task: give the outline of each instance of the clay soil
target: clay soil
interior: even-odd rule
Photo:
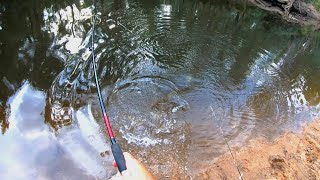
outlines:
[[[253,140],[247,145],[233,152],[236,161],[235,162],[230,153],[224,155],[217,159],[213,166],[209,167],[194,179],[241,179],[238,170],[240,170],[243,179],[293,179],[306,179],[311,180],[320,179],[320,119],[319,119],[309,124],[304,126],[303,131],[299,133],[287,133],[271,142],[264,139],[257,139]]]

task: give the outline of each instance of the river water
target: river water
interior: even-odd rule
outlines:
[[[214,163],[215,159],[228,151],[223,135],[234,151],[256,137],[272,139],[287,131],[298,131],[302,124],[309,122],[320,116],[320,53],[319,34],[291,24],[287,24],[277,17],[250,6],[227,1],[165,1],[131,0],[99,1],[93,6],[92,1],[17,1],[0,3],[0,121],[1,125],[0,146],[0,179],[105,179],[112,176],[117,170],[110,166],[113,159],[98,103],[92,70],[90,45],[92,30],[91,17],[95,11],[97,18],[95,44],[96,56],[99,78],[107,108],[116,137],[125,151],[129,151],[141,160],[160,179],[174,178],[189,179]]]

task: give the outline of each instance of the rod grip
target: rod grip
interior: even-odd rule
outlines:
[[[120,173],[126,170],[127,169],[126,166],[125,159],[122,151],[118,143],[117,142],[113,142],[115,143],[112,143],[111,147],[113,155],[117,165],[118,169]]]

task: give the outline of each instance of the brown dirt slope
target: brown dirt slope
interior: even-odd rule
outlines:
[[[237,164],[241,173],[242,173],[243,179],[291,179],[304,179],[313,180],[320,179],[320,119],[304,127],[303,132],[298,134],[288,133],[278,138],[273,142],[269,142],[265,140],[261,139],[251,141],[248,146],[242,148],[238,151],[234,152],[236,163],[234,161],[229,153],[219,158],[215,164],[196,177],[196,179],[239,179],[239,175],[235,163]]]

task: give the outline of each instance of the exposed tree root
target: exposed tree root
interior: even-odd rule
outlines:
[[[297,23],[303,25],[309,25],[313,26],[317,29],[319,30],[320,28],[320,12],[318,12],[315,8],[315,7],[310,4],[306,3],[301,0],[248,0],[248,1],[261,8],[268,11],[276,13],[280,15],[286,20],[290,22]]]

